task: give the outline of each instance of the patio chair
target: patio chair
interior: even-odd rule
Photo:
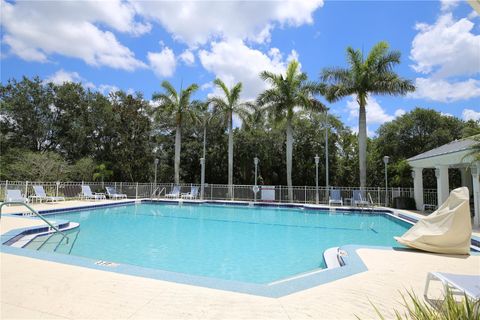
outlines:
[[[5,201],[8,202],[20,202],[27,203],[28,201],[28,199],[22,196],[21,191],[17,189],[13,189],[9,190],[6,190],[6,194]]]
[[[191,191],[187,193],[182,193],[181,196],[183,198],[189,199],[193,199],[197,198],[198,194],[198,187],[194,186],[192,186],[191,189]]]
[[[365,206],[369,205],[369,203],[368,201],[363,199],[362,194],[363,193],[359,190],[354,190],[353,193],[352,204],[355,206]]]
[[[48,197],[42,185],[35,185],[34,184],[33,189],[35,193],[36,194],[28,197],[32,200],[37,200],[41,202],[44,200],[47,202],[50,201],[52,202],[65,201],[65,198],[63,197],[49,196]]]
[[[114,187],[105,187],[108,198],[115,199],[126,199],[127,197],[127,195],[126,194],[122,194],[118,193]]]
[[[167,198],[179,198],[180,196],[180,187],[178,186],[174,186],[172,191],[164,196]]]
[[[93,193],[91,190],[90,186],[86,185],[83,185],[81,186],[82,190],[81,197],[85,199],[89,199],[98,200],[106,199],[106,197],[104,193]]]
[[[329,205],[336,204],[343,205],[343,197],[342,199],[340,190],[336,190],[334,189],[332,190],[331,190],[329,198]]]
[[[425,300],[431,303],[430,299],[428,299],[428,292],[429,286],[431,281],[439,281],[442,283],[445,293],[450,289],[452,293],[457,294],[466,295],[474,300],[480,299],[480,275],[465,275],[445,273],[435,272],[429,272],[427,276],[424,292],[424,296]]]

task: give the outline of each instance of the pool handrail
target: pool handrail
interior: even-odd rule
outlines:
[[[69,239],[65,233],[60,230],[46,219],[35,210],[31,207],[25,203],[21,202],[4,202],[0,204],[0,218],[1,220],[1,216],[2,208],[6,205],[16,205],[16,204],[25,206],[26,207],[36,216],[40,218],[42,220],[53,229],[57,232],[61,234],[66,240],[67,245],[69,241]]]

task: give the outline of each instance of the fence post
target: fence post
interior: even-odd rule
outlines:
[[[305,186],[304,198],[304,202],[306,205],[307,201],[307,186]]]
[[[56,183],[56,197],[58,197],[59,187],[60,183],[58,180]]]
[[[138,181],[136,184],[136,194],[135,199],[138,199]]]
[[[123,192],[123,184],[124,183],[120,182],[120,192]]]
[[[28,198],[28,181],[26,181],[25,184],[25,198]]]

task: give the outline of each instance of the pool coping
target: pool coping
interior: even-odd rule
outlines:
[[[301,291],[367,271],[368,269],[356,251],[367,248],[381,250],[420,251],[415,249],[378,246],[369,246],[352,244],[342,246],[338,249],[343,253],[341,259],[343,263],[342,267],[322,269],[314,269],[266,284],[260,284],[193,275],[118,263],[109,264],[104,261],[88,258],[57,253],[52,253],[13,247],[5,244],[2,239],[1,252],[11,254],[58,263],[133,276],[137,276],[183,284],[266,297],[277,298]],[[134,204],[139,203],[154,203],[158,202],[171,203],[173,201],[149,200],[139,200],[126,202],[94,205],[79,207],[72,207],[67,210],[62,209],[40,210],[39,213],[47,215],[63,212],[97,209],[95,208]],[[368,210],[385,214],[413,224],[415,217],[410,216],[390,210]],[[33,230],[42,228],[37,226],[11,230],[1,236],[18,232],[29,232]],[[326,210],[330,207],[315,207],[299,205],[282,206],[282,207],[297,208],[301,207],[314,210]],[[189,204],[220,203],[209,201],[182,201]],[[352,208],[348,209],[341,208],[341,211],[359,211]],[[221,202],[225,204],[246,204],[235,202]],[[473,252],[470,254],[479,255],[479,253]],[[273,207],[280,207],[277,203]],[[263,207],[269,204],[262,204]]]

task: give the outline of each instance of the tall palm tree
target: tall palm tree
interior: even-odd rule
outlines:
[[[183,121],[186,115],[194,119],[195,119],[195,113],[192,107],[191,96],[199,88],[197,84],[192,84],[185,89],[181,89],[179,94],[169,81],[162,81],[161,86],[165,91],[161,93],[154,93],[152,99],[159,102],[159,106],[175,118],[175,145],[174,168],[174,178],[175,184],[178,184],[180,180],[179,176],[180,166],[181,140],[181,133]]]
[[[401,52],[397,51],[389,51],[389,45],[385,42],[378,42],[371,50],[366,59],[364,59],[362,51],[347,47],[347,54],[348,68],[335,67],[322,69],[321,78],[324,83],[323,94],[329,102],[334,102],[339,100],[346,96],[355,95],[359,108],[359,129],[358,136],[359,154],[360,186],[362,189],[366,187],[366,155],[367,149],[366,114],[367,99],[370,94],[383,95],[403,95],[416,89],[411,80],[404,79],[400,77],[393,71],[393,67],[400,63]]]
[[[223,97],[216,96],[209,99],[209,103],[213,105],[215,114],[224,117],[227,123],[228,131],[228,175],[229,197],[233,197],[233,120],[233,115],[236,114],[242,118],[245,114],[249,104],[240,100],[240,94],[242,90],[242,83],[238,83],[229,89],[223,81],[215,78],[214,83],[223,93]]]
[[[306,74],[300,71],[299,62],[294,60],[288,64],[285,76],[282,74],[275,74],[268,71],[264,71],[259,75],[264,81],[268,82],[271,87],[260,94],[257,99],[257,104],[264,107],[273,119],[277,122],[284,120],[286,121],[286,153],[287,175],[288,195],[289,201],[293,201],[292,176],[292,165],[293,135],[292,122],[296,108],[301,108],[307,110],[322,112],[325,110],[325,106],[314,98],[314,95],[320,92],[320,86],[313,82],[309,82]]]

